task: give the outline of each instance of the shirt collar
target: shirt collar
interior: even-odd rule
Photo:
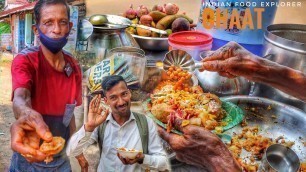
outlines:
[[[110,113],[106,119],[106,121],[110,121],[110,122],[114,123],[118,124],[117,123],[114,119],[112,115],[112,113]],[[131,114],[129,118],[125,123],[127,123],[133,120],[135,120],[135,118],[133,112],[131,112]]]

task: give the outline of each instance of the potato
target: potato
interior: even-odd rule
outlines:
[[[141,36],[150,37],[152,33],[150,32],[152,31],[141,28],[137,27],[136,30],[138,35]]]
[[[164,123],[167,123],[167,116],[170,114],[169,107],[166,103],[162,103],[160,104],[156,104],[152,106],[151,111],[154,116],[159,120]]]

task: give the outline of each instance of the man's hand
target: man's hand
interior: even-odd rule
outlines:
[[[42,116],[40,114],[33,110],[28,110],[26,115],[21,116],[21,117],[12,124],[10,132],[11,132],[11,148],[25,157],[28,162],[38,162],[43,161],[46,157],[46,155],[40,151],[39,150],[40,139],[42,139],[48,142],[52,141],[52,135],[48,127],[43,120]]]
[[[262,81],[263,77],[267,77],[270,73],[269,72],[269,68],[274,67],[276,63],[267,60],[263,58],[258,57],[248,51],[238,44],[234,42],[230,42],[209,55],[202,60],[203,64],[200,70],[201,71],[205,70],[218,72],[222,76],[232,78],[239,76],[245,77],[247,79],[253,81]]]
[[[96,95],[91,101],[89,106],[88,119],[87,123],[85,125],[85,130],[89,132],[92,132],[94,129],[105,121],[109,113],[109,110],[105,108],[100,106],[101,99],[101,95]],[[102,114],[103,112],[104,114],[104,115]]]
[[[89,166],[88,162],[85,157],[83,153],[75,157],[78,161],[80,166],[81,166],[81,172],[88,172],[88,168]]]
[[[214,134],[202,127],[191,125],[184,127],[181,126],[182,120],[177,118],[175,121],[175,125],[179,130],[183,132],[183,136],[167,132],[163,129],[159,127],[158,131],[161,137],[167,142],[176,154],[176,158],[181,161],[186,163],[204,168],[210,171],[221,172],[232,172],[241,171],[240,167],[224,143]]]
[[[201,71],[205,70],[218,72],[222,76],[232,78],[237,76],[241,76],[251,81],[258,82],[269,85],[306,102],[306,92],[304,91],[306,88],[306,74],[301,71],[290,68],[264,58],[261,58],[255,55],[248,51],[238,44],[234,42],[230,42],[214,52],[210,54],[202,60],[203,64],[200,70]]]
[[[124,165],[131,165],[137,163],[142,164],[144,158],[144,154],[142,153],[138,153],[135,159],[130,159],[121,157],[119,153],[117,153],[117,155]]]

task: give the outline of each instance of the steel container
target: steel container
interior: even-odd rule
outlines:
[[[264,36],[265,40],[264,45],[264,54],[268,57],[266,58],[270,60],[280,64],[300,71],[306,74],[306,25],[292,24],[275,24],[267,27]],[[254,87],[253,93],[250,95],[265,97],[285,103],[296,107],[306,111],[306,104],[300,100],[289,95],[279,90],[263,84],[256,83]]]
[[[291,149],[290,148],[280,144],[273,144],[267,148],[264,154],[259,168],[259,172],[297,172],[299,169],[300,165],[300,161],[298,155]]]
[[[132,35],[135,40],[136,40],[140,47],[141,48],[145,50],[152,51],[164,51],[169,49],[168,38],[156,37],[147,37],[136,35]]]
[[[119,47],[131,46],[132,47],[139,47],[139,46],[133,37],[127,32],[124,30],[129,26],[123,25],[116,25],[116,28],[115,26],[111,27],[107,26],[93,26],[93,32],[89,38],[88,39],[88,47],[87,51],[95,52],[96,62],[98,62],[104,59],[108,54],[111,49]],[[118,23],[130,23],[129,19],[120,16],[112,15],[104,15],[107,19],[109,23],[117,24]]]

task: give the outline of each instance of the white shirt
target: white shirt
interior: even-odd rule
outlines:
[[[106,120],[107,124],[105,130],[102,149],[102,153],[98,167],[98,172],[132,172],[136,172],[145,171],[145,169],[156,170],[161,171],[170,170],[169,164],[166,153],[163,148],[158,135],[156,126],[152,119],[146,117],[148,122],[149,135],[148,144],[148,155],[146,153],[142,164],[136,163],[132,165],[124,165],[121,161],[117,156],[117,152],[116,148],[122,147],[139,150],[143,150],[140,136],[139,132],[134,115],[132,112],[128,121],[127,121],[121,126],[114,120],[111,114],[109,114]],[[92,132],[86,132],[83,125],[79,131],[72,136],[67,146],[66,152],[68,156],[76,156],[82,153],[85,148],[89,145],[94,143],[98,141],[98,127]]]

